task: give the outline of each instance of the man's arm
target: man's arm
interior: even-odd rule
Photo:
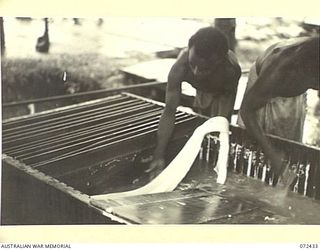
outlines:
[[[229,121],[230,122],[233,111],[237,92],[238,84],[239,80],[241,76],[241,69],[239,65],[238,66],[236,61],[232,62],[236,65],[234,69],[229,73],[229,83],[227,84],[228,88],[226,89],[224,93],[216,97],[213,101],[212,106],[213,104],[211,115],[212,117],[217,116],[222,116],[228,119]],[[236,60],[235,56],[233,60]]]
[[[267,138],[264,133],[258,122],[256,115],[256,111],[267,104],[267,103],[274,95],[274,90],[277,83],[279,83],[279,79],[274,75],[276,74],[271,75],[267,77],[259,77],[254,85],[243,98],[242,104],[240,109],[240,113],[247,130],[253,137],[262,148],[267,157],[271,162],[271,166],[276,175],[278,175],[281,169],[282,161],[281,157],[273,150],[272,146]]]
[[[166,90],[165,107],[160,119],[157,134],[157,144],[153,155],[153,159],[147,172],[149,172],[155,169],[160,170],[165,167],[165,153],[170,139],[172,135],[174,129],[176,108],[177,108],[180,102],[181,88],[181,84],[184,72],[184,68],[180,60],[173,65],[173,66],[169,73],[168,77],[168,81]]]
[[[229,121],[230,122],[234,107],[237,91],[239,80],[241,76],[241,68],[238,62],[236,55],[231,51],[229,51],[228,55],[230,63],[232,64],[232,67],[227,70],[227,74],[226,76],[228,79],[228,83],[226,84],[227,88],[225,93],[217,97],[213,104],[214,105],[213,110],[212,116],[222,116],[228,119]]]
[[[214,102],[213,113],[211,114],[214,118],[214,116],[222,116],[228,119],[229,121],[230,122],[234,107],[235,100],[236,96],[236,92],[229,92],[227,93],[222,95],[218,97],[217,96],[217,100]]]
[[[154,157],[155,159],[159,158],[163,158],[165,153],[166,148],[173,131],[174,128],[175,118],[176,109],[179,104],[180,100],[181,86],[177,86],[174,84],[169,84],[169,81],[168,83],[166,93],[166,103],[165,108],[161,116],[159,123],[157,135],[157,144],[156,148],[154,152]]]

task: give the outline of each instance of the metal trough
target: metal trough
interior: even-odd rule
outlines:
[[[94,195],[129,190],[147,184],[149,176],[143,172],[148,164],[143,162],[150,157],[155,144],[156,132],[163,105],[142,97],[126,93],[117,95],[19,118],[13,118],[3,121],[2,149],[2,195],[1,224],[182,224],[216,223],[221,224],[239,223],[254,224],[320,224],[319,208],[320,188],[320,150],[274,137],[270,137],[276,147],[284,151],[290,166],[296,166],[297,179],[292,185],[292,192],[285,196],[282,191],[271,185],[272,179],[267,162],[260,150],[239,127],[232,127],[228,180],[224,186],[215,183],[216,176],[212,169],[218,153],[219,141],[214,134],[207,136],[203,143],[203,147],[190,172],[174,192],[110,200],[98,200],[90,197]],[[203,122],[205,117],[179,110],[176,113],[176,125],[172,141],[169,146],[167,162],[174,158],[197,126]]]

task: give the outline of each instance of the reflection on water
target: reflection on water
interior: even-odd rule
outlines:
[[[148,175],[144,174],[145,166],[136,163],[135,158],[137,154],[129,156],[122,157],[104,162],[101,162],[97,164],[72,174],[63,176],[58,179],[62,181],[84,193],[89,195],[104,194],[108,193],[125,191],[137,188],[147,183],[148,181]]]

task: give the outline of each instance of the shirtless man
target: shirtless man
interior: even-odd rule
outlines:
[[[281,153],[275,152],[264,133],[268,133],[287,138],[292,140],[301,141],[302,137],[304,117],[306,110],[304,94],[309,88],[319,90],[319,37],[312,37],[310,38],[299,38],[276,44],[267,49],[263,55],[259,57],[250,72],[247,89],[242,104],[240,111],[240,115],[247,130],[259,144],[270,161],[272,170],[275,174],[276,178],[281,174],[282,160]],[[286,186],[290,185],[291,177],[286,180],[287,177],[283,176],[282,184]]]
[[[153,155],[153,159],[147,172],[155,169],[156,174],[165,167],[165,152],[173,131],[175,122],[175,113],[180,101],[181,89],[181,83],[184,81],[190,83],[197,91],[194,105],[197,112],[211,117],[220,116],[226,117],[230,121],[234,105],[238,83],[241,73],[241,69],[233,52],[228,49],[228,42],[226,37],[220,31],[213,27],[207,27],[199,30],[189,39],[188,48],[182,51],[169,72],[166,92],[165,109],[160,119],[157,136],[157,145]]]

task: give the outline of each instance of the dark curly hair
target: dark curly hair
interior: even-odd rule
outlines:
[[[207,58],[214,54],[221,56],[223,56],[227,54],[228,50],[228,41],[226,37],[221,31],[216,28],[209,26],[211,27],[207,27],[199,29],[189,40],[188,45],[189,49],[194,46],[195,51],[200,57]]]

